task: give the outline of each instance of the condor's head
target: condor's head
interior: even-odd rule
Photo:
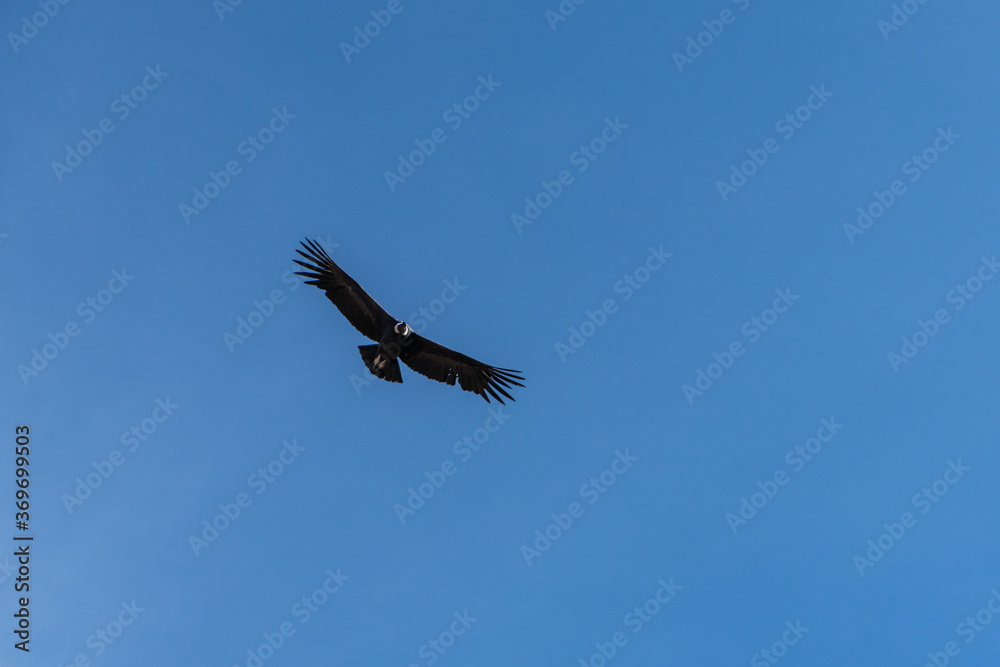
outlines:
[[[405,322],[397,322],[394,327],[394,332],[399,335],[405,338],[410,335],[410,329]]]

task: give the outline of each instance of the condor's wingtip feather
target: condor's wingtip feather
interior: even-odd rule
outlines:
[[[324,247],[314,240],[308,238],[301,242],[303,246],[313,254],[312,258],[298,250],[296,251],[310,259],[317,259],[323,261],[333,262]]]
[[[502,404],[504,403],[501,398],[497,394],[494,390],[492,386],[486,383],[483,388],[495,399]],[[485,397],[485,393],[480,393]],[[487,397],[487,403],[489,400]]]

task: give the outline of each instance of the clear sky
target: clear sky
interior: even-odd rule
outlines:
[[[997,417],[1000,289],[996,224],[996,37],[1000,11],[994,2],[808,3],[715,0],[680,3],[410,1],[101,3],[17,0],[3,8],[0,260],[5,331],[0,360],[2,539],[31,533],[30,655],[14,649],[15,558],[0,558],[0,665],[61,665],[593,665],[983,665],[1000,653]],[[528,378],[503,409],[403,368],[402,386],[369,376],[355,346],[370,343],[316,290],[291,275],[300,239],[314,238],[393,315],[440,343]],[[30,426],[30,529],[14,529],[15,426]]]

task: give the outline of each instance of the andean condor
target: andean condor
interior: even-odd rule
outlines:
[[[524,378],[515,370],[497,368],[483,363],[424,338],[411,330],[407,324],[392,317],[347,274],[335,263],[318,243],[308,239],[302,244],[306,251],[295,250],[311,263],[294,260],[308,271],[295,274],[308,278],[305,284],[314,285],[325,291],[326,295],[354,327],[377,344],[358,346],[365,365],[372,374],[387,381],[403,383],[398,361],[402,361],[413,370],[432,379],[452,385],[457,382],[463,390],[479,394],[489,403],[491,396],[503,405],[500,395],[514,401],[507,391],[513,385],[523,387]]]

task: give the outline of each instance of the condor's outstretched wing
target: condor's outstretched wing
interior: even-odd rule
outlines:
[[[312,264],[294,260],[298,264],[309,271],[295,273],[309,279],[304,284],[315,285],[325,291],[326,295],[354,327],[367,337],[378,343],[385,332],[395,324],[395,320],[345,272],[331,259],[325,250],[316,242],[308,239],[301,244],[307,251],[295,250]]]
[[[524,378],[519,375],[520,371],[496,368],[483,363],[424,338],[415,333],[410,333],[407,337],[408,344],[404,344],[398,358],[413,370],[432,379],[452,385],[457,381],[462,389],[480,395],[489,403],[491,396],[500,403],[504,404],[498,393],[510,400],[515,400],[504,390],[514,385],[523,387]]]

